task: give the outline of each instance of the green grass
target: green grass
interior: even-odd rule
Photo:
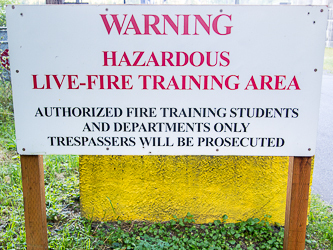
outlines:
[[[308,217],[309,221],[309,224],[307,228],[307,245],[312,247],[308,249],[333,249],[333,207],[328,205],[319,198],[319,196],[313,196],[311,200],[311,206],[310,213]]]
[[[326,71],[328,73],[333,74],[333,48],[325,48],[324,65],[324,71]]]

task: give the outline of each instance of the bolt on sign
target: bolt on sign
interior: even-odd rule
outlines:
[[[134,5],[86,6],[18,6],[7,6],[8,33],[18,150],[20,154],[52,154],[175,155],[230,155],[313,156],[315,150],[320,93],[321,87],[327,8],[322,6],[138,6]]]

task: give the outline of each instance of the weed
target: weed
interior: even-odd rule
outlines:
[[[308,249],[333,249],[333,207],[328,205],[319,198],[319,196],[312,196],[311,201],[311,207],[310,212],[308,217],[309,223],[307,229],[307,233],[306,242],[309,247]]]
[[[116,214],[115,210],[111,201],[109,197],[106,198],[108,199],[112,209],[114,213],[115,214]]]

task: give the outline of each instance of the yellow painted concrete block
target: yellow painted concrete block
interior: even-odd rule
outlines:
[[[193,215],[197,223],[207,223],[222,218],[225,213],[229,216],[228,222],[235,222],[253,217],[262,218],[266,215],[272,215],[272,221],[284,224],[286,195],[288,172],[288,157],[258,157],[218,156],[80,156],[80,181],[81,213],[87,217],[96,220],[137,220],[164,221],[172,219],[172,214],[182,218],[189,212]]]

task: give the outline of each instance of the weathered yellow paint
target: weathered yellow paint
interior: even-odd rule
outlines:
[[[255,157],[221,156],[80,156],[80,174],[81,212],[87,217],[96,220],[139,220],[164,221],[172,219],[172,214],[182,218],[189,212],[194,215],[197,223],[207,223],[221,218],[225,213],[229,217],[228,222],[235,222],[253,217],[262,218],[266,215],[272,215],[271,221],[284,224],[287,182],[288,174],[288,157]]]

